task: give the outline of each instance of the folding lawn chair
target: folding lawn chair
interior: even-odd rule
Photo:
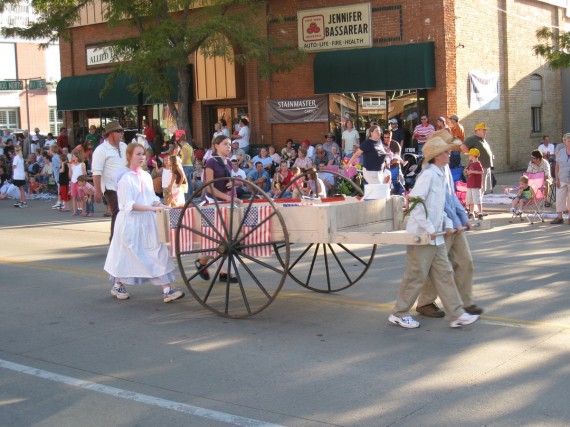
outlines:
[[[515,213],[514,212],[510,222],[512,223],[515,217],[519,216],[521,221],[527,220],[530,224],[534,223],[531,217],[538,217],[543,222],[545,222],[544,217],[545,190],[546,182],[544,172],[539,172],[537,173],[524,173],[524,176],[527,176],[529,185],[532,189],[535,195],[524,205],[520,214]]]
[[[464,182],[459,180],[455,182],[455,193],[461,204],[465,207],[466,207],[466,205],[467,183]]]

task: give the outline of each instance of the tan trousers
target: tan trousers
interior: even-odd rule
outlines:
[[[446,246],[442,245],[408,245],[406,251],[406,270],[400,286],[397,301],[392,314],[398,317],[410,316],[409,311],[416,300],[427,278],[431,279],[442,302],[448,318],[453,321],[463,314],[461,299],[453,278],[453,270],[448,258]]]
[[[464,307],[472,305],[472,297],[473,275],[474,269],[473,260],[465,233],[455,233],[445,237],[445,243],[448,254],[454,273],[454,280],[463,303]],[[438,296],[434,285],[429,276],[419,295],[417,306],[420,307],[434,302]]]

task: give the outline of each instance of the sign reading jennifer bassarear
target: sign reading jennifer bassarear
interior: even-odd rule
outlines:
[[[325,122],[329,120],[328,115],[328,96],[315,96],[310,98],[294,99],[289,99],[267,100],[268,123],[315,122]]]
[[[351,5],[318,9],[302,10],[297,12],[299,45],[301,49],[309,52],[370,47],[372,46],[371,9],[370,2]]]

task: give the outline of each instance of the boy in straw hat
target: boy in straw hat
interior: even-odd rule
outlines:
[[[410,194],[411,207],[406,228],[407,232],[417,234],[429,234],[431,238],[429,245],[408,245],[406,251],[407,257],[406,270],[401,283],[396,304],[388,320],[392,324],[407,328],[417,328],[421,325],[410,316],[409,311],[419,295],[421,289],[429,276],[441,299],[446,313],[451,320],[450,327],[458,327],[475,322],[480,316],[467,314],[462,307],[462,302],[453,277],[453,269],[448,257],[443,236],[437,234],[446,229],[451,230],[453,225],[445,213],[446,187],[446,178],[444,167],[449,163],[450,151],[453,145],[460,146],[460,140],[448,144],[441,133],[433,136],[423,145],[424,164],[431,163],[419,176]]]
[[[473,260],[466,236],[462,231],[471,229],[472,225],[464,208],[456,196],[453,178],[449,166],[445,165],[443,169],[446,175],[446,190],[445,213],[452,222],[455,232],[444,236],[448,256],[454,271],[454,280],[463,303],[464,309],[467,313],[480,315],[484,310],[472,302],[473,275],[474,269]],[[435,287],[428,276],[419,296],[416,307],[416,311],[425,317],[442,318],[446,315],[436,304],[437,294]],[[454,150],[459,149],[453,142],[455,138],[443,133],[442,137]],[[437,136],[437,132],[432,136]]]

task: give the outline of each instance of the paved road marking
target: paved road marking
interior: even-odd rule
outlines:
[[[58,271],[79,274],[86,276],[106,278],[109,276],[102,270],[96,270],[43,263],[34,261],[30,261],[14,260],[0,257],[0,264],[5,264],[17,267],[48,271]],[[370,307],[386,310],[393,308],[393,303],[375,303],[368,301],[361,301],[344,297],[340,297],[339,294],[326,295],[316,294],[300,293],[293,291],[288,291],[282,290],[279,294],[278,298],[295,298],[324,301],[331,303],[345,304]],[[493,321],[507,325],[520,327],[524,326],[529,327],[550,327],[566,329],[570,329],[570,324],[529,320],[514,318],[486,315],[482,315],[481,319]],[[180,285],[184,286],[182,282]]]
[[[183,413],[226,423],[237,426],[258,427],[284,427],[277,424],[273,424],[253,419],[238,416],[222,412],[210,410],[186,404],[168,400],[107,386],[62,375],[39,369],[34,368],[0,359],[0,368],[8,369],[13,371],[72,386],[116,397]]]

